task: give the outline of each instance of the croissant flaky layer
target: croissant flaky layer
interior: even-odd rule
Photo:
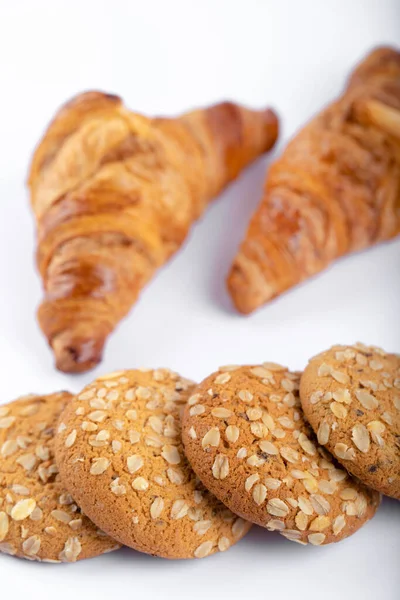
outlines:
[[[389,48],[377,48],[355,70],[343,95],[319,114],[295,136],[281,156],[269,170],[261,203],[252,218],[245,238],[234,261],[228,280],[228,287],[238,311],[249,313],[291,287],[319,272],[339,257],[394,237],[400,233],[400,52]]]
[[[54,351],[57,368],[67,372],[79,372],[89,370],[100,361],[106,338],[134,304],[145,284],[182,244],[192,224],[202,213],[209,202],[253,160],[274,145],[278,131],[277,118],[271,110],[255,111],[227,102],[185,114],[176,119],[148,118],[127,110],[118,97],[98,92],[89,92],[77,96],[60,110],[48,128],[33,157],[29,179],[32,206],[36,218],[38,233],[37,263],[44,283],[45,297],[38,311],[40,325]]]

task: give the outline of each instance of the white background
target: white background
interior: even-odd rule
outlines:
[[[0,321],[1,403],[31,391],[43,393],[66,388],[76,392],[96,374],[125,367],[166,365],[198,381],[221,364],[273,360],[301,370],[310,356],[334,343],[359,340],[400,351],[399,303],[400,283],[400,240],[343,260],[328,271],[247,318],[234,313],[225,288],[225,276],[249,218],[260,197],[265,168],[299,126],[342,90],[347,73],[370,48],[379,43],[400,44],[400,5],[398,0],[314,0],[201,0],[83,1],[0,0]],[[282,117],[281,141],[274,154],[260,160],[223,194],[193,231],[185,248],[147,288],[137,306],[109,340],[104,360],[95,373],[70,378],[54,370],[51,355],[35,321],[35,310],[42,292],[33,262],[34,230],[24,183],[32,150],[57,107],[77,92],[91,88],[98,88],[120,94],[130,108],[150,114],[171,114],[227,98],[258,106],[273,105]],[[374,520],[352,538],[327,548],[302,547],[255,527],[244,541],[228,552],[200,561],[168,562],[128,550],[71,566],[40,565],[0,556],[0,597],[9,598],[132,598],[160,599],[269,598],[395,600],[400,596],[400,504],[386,499]]]

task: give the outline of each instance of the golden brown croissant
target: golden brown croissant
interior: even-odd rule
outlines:
[[[54,351],[57,367],[65,372],[79,372],[89,370],[100,361],[106,338],[133,305],[144,285],[182,244],[192,224],[201,214],[211,200],[249,163],[275,144],[278,128],[277,118],[271,110],[253,111],[232,103],[222,103],[203,110],[197,110],[175,119],[149,118],[128,111],[118,97],[97,92],[90,92],[77,96],[60,110],[46,132],[33,157],[29,180],[32,204],[38,227],[38,267],[44,283],[45,298],[38,312],[40,325]]]
[[[249,313],[286,290],[320,271],[340,256],[359,250],[398,235],[400,231],[400,53],[391,48],[378,48],[365,59],[354,72],[343,95],[319,114],[295,136],[281,156],[269,170],[263,198],[251,221],[245,238],[234,261],[228,280],[228,287],[238,311]]]

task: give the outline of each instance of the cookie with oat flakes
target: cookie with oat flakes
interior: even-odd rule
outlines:
[[[251,525],[233,514],[203,487],[196,477],[184,454],[181,436],[180,414],[193,388],[193,383],[166,369],[153,370],[132,370],[112,374],[99,378],[85,388],[67,407],[61,418],[56,451],[57,462],[66,485],[85,511],[96,524],[122,543],[143,552],[167,558],[202,558],[218,551],[224,551],[246,534]]]
[[[302,405],[306,417],[317,434],[320,444],[326,446],[348,471],[356,476],[368,486],[389,496],[400,499],[400,356],[386,353],[379,348],[357,344],[353,346],[335,346],[311,359],[301,379],[300,393]]]
[[[301,410],[298,392],[300,375],[272,362],[257,366],[226,367],[206,378],[194,391],[183,414],[183,439],[186,453],[193,468],[206,487],[233,511],[241,516],[270,530],[276,530],[288,539],[304,544],[320,545],[338,541],[352,534],[375,514],[381,495],[366,488],[337,465],[328,452],[319,445]]]
[[[62,483],[54,459],[54,435],[59,415],[72,396],[67,391],[44,396],[30,395],[0,407],[0,551],[5,553],[32,560],[47,562],[74,562],[81,559],[93,557],[118,548],[118,544],[103,533],[82,513]]]

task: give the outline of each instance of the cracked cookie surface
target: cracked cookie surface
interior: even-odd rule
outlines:
[[[183,414],[183,437],[186,453],[195,471],[206,486],[232,510],[246,519],[272,530],[277,530],[289,540],[320,545],[338,541],[352,534],[374,515],[379,504],[379,494],[366,488],[340,468],[329,453],[319,445],[301,410],[298,391],[300,375],[272,362],[256,366],[226,367],[208,377],[194,391]]]
[[[386,352],[379,348],[356,344],[352,346],[335,346],[311,359],[301,379],[300,393],[303,409],[307,418],[317,435],[320,443],[327,447],[349,472],[355,475],[367,485],[387,495],[400,499],[400,357]]]
[[[219,551],[224,551],[241,538],[250,529],[250,524],[235,515],[208,492],[197,478],[186,459],[181,438],[180,413],[192,391],[193,383],[166,369],[152,370],[131,370],[112,374],[99,378],[85,388],[67,407],[61,418],[56,451],[58,465],[68,488],[95,523],[120,542],[140,551],[168,558],[202,558]]]

